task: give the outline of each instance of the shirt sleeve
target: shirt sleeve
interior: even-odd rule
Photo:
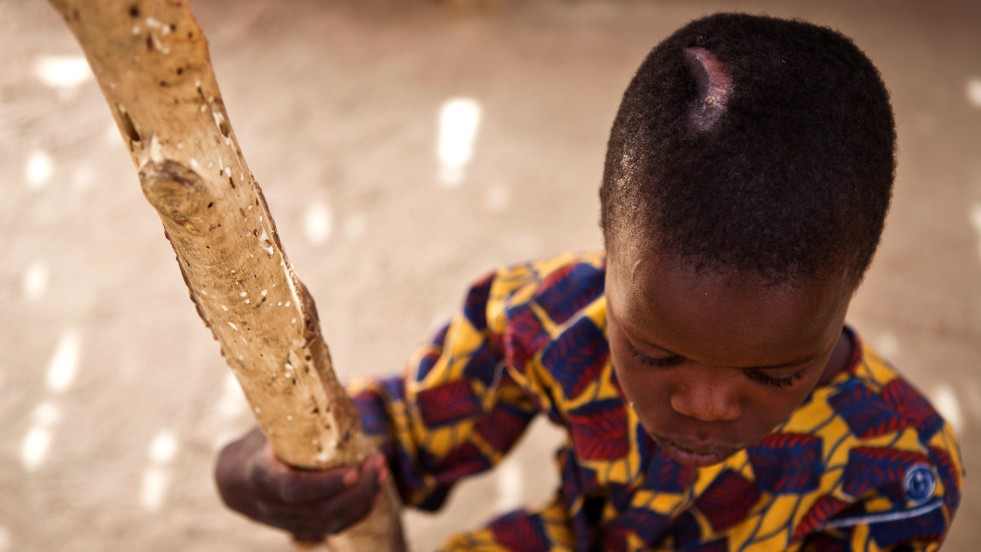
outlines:
[[[513,379],[503,358],[500,328],[490,329],[488,316],[500,318],[502,304],[521,280],[512,270],[493,273],[474,284],[467,293],[464,307],[422,347],[412,357],[403,376],[377,380],[356,381],[350,391],[361,414],[365,429],[385,454],[404,503],[426,510],[436,510],[442,505],[453,484],[462,478],[491,468],[511,449],[537,412],[536,403],[528,397],[526,390]]]

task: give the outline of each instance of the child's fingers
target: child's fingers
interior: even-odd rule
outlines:
[[[257,506],[261,516],[261,522],[288,532],[297,537],[305,540],[318,541],[333,531],[329,530],[333,524],[328,520],[324,520],[317,517],[309,505],[303,506],[288,506],[278,503],[258,502]]]
[[[318,517],[329,522],[328,528],[332,533],[340,531],[361,520],[373,507],[381,489],[378,473],[379,467],[375,461],[366,461],[365,469],[358,481],[331,500],[321,502],[317,507]]]
[[[333,470],[318,472],[299,472],[284,480],[280,483],[279,496],[284,503],[294,505],[304,504],[327,499],[340,494],[351,485],[350,481],[357,478],[357,469],[345,467]]]
[[[293,469],[277,460],[260,460],[254,464],[250,476],[253,487],[256,491],[258,498],[271,502],[281,502],[285,504],[302,504],[325,499],[338,494],[348,487],[352,472],[356,475],[357,469],[346,467],[323,471],[306,471]]]
[[[339,495],[366,477],[376,479],[378,471],[384,469],[385,461],[381,455],[377,454],[366,459],[360,470],[354,466],[321,471],[315,470],[306,471],[293,469],[277,460],[260,468],[257,475],[260,480],[258,484],[268,490],[266,498],[280,501],[288,505],[300,505],[329,499]]]

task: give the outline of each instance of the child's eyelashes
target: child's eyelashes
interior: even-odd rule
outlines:
[[[802,378],[804,372],[804,368],[787,377],[777,377],[769,376],[760,370],[748,369],[745,372],[747,376],[757,382],[781,388],[789,387]]]
[[[759,383],[779,388],[785,388],[793,385],[802,378],[805,370],[803,368],[789,376],[781,377],[777,377],[769,375],[762,370],[756,369],[745,369],[744,373],[752,380]],[[661,368],[677,366],[685,362],[686,358],[676,355],[672,355],[664,357],[652,357],[638,351],[637,348],[628,342],[628,349],[632,357],[642,365]]]
[[[650,357],[639,352],[632,348],[631,347],[632,356],[642,364],[655,367],[668,367],[680,364],[685,360],[684,358],[676,355],[662,358]]]
[[[803,377],[803,369],[787,377],[776,377],[770,376],[758,370],[749,369],[744,371],[749,378],[760,383],[780,388],[790,387]],[[633,350],[633,357],[643,365],[654,367],[672,367],[681,364],[686,360],[682,357],[676,356],[661,358],[650,357]]]

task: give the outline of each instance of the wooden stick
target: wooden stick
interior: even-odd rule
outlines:
[[[333,372],[328,349],[321,334],[314,302],[294,273],[283,250],[263,195],[245,162],[226,113],[212,68],[205,38],[186,0],[50,0],[66,21],[85,52],[138,171],[143,192],[159,214],[198,313],[220,344],[222,353],[242,387],[258,423],[278,457],[292,466],[315,469],[357,464],[374,451],[362,431],[359,414]],[[334,552],[404,550],[396,494],[390,481],[386,488],[387,499],[364,522],[328,542]]]

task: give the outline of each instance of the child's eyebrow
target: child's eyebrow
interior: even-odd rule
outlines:
[[[798,366],[811,361],[818,357],[821,353],[819,352],[814,354],[808,354],[791,360],[787,362],[765,365],[734,367],[732,368],[747,370],[775,370]],[[674,357],[683,358],[683,355],[678,354],[663,346],[646,339],[637,339],[640,343],[646,347],[658,349]]]

